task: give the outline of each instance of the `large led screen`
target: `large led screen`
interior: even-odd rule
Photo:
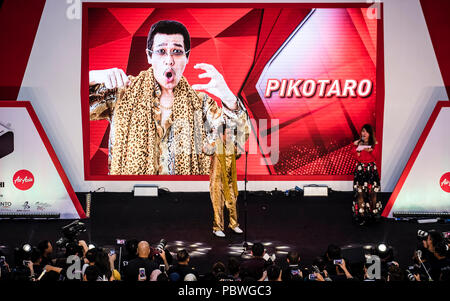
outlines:
[[[153,168],[166,164],[177,166],[179,158],[171,153],[169,142],[151,137],[160,135],[152,106],[162,98],[159,89],[165,89],[158,76],[177,85],[173,91],[188,91],[187,100],[193,107],[174,114],[190,119],[197,112],[201,121],[208,122],[205,99],[212,99],[223,116],[227,110],[229,118],[246,112],[249,135],[237,164],[238,178],[242,180],[246,171],[248,180],[351,180],[355,162],[352,153],[352,142],[358,138],[362,125],[368,123],[373,126],[381,150],[384,96],[382,13],[380,7],[371,7],[367,4],[241,4],[225,3],[205,4],[171,3],[165,4],[83,3],[82,72],[81,95],[85,169],[85,178],[90,180],[208,180],[207,168],[190,173],[181,168]],[[186,49],[186,38],[182,38],[181,52],[162,43],[163,54],[154,43],[149,50],[148,35],[152,25],[163,20],[174,20],[184,25],[190,35],[190,48]],[[181,130],[172,132],[173,139],[194,141],[200,150],[208,133],[208,127],[202,127],[197,143],[195,133]],[[192,167],[200,161],[208,163],[209,157],[200,151],[183,157]],[[155,59],[157,54],[175,66],[182,59],[185,65],[172,68],[174,74],[161,69]],[[237,111],[230,110],[222,103],[225,93],[236,97]],[[117,164],[140,165],[146,168],[124,169],[132,172],[119,172],[112,167],[112,159]],[[233,94],[220,92],[226,88],[206,89],[219,80]],[[120,88],[108,89],[115,84],[124,84]],[[143,74],[151,74],[151,80],[144,79]],[[183,89],[176,80],[182,77]],[[127,86],[127,79],[132,79],[134,84]],[[171,133],[170,124],[163,132]],[[120,80],[109,78],[115,73]],[[180,96],[176,96],[173,100],[175,106]]]

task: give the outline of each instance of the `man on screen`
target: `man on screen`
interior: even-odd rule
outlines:
[[[164,20],[152,25],[148,35],[146,52],[150,68],[140,73],[137,77],[126,76],[124,72],[116,68],[105,70],[94,70],[89,73],[90,97],[90,120],[106,119],[110,121],[111,129],[109,143],[109,174],[114,175],[193,175],[209,174],[210,158],[205,152],[213,145],[217,137],[217,129],[222,124],[237,128],[238,135],[234,137],[243,144],[248,136],[248,117],[244,107],[238,98],[231,92],[224,79],[214,66],[203,63],[197,64],[193,68],[205,70],[198,78],[211,78],[208,84],[199,84],[190,86],[183,74],[189,59],[190,45],[190,36],[185,26],[177,21]],[[222,109],[209,95],[195,90],[204,90],[218,97],[222,102]]]

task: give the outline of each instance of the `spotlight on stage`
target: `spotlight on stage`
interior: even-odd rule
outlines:
[[[25,244],[22,246],[22,250],[26,253],[30,253],[32,249],[31,245],[29,244]]]
[[[195,257],[200,257],[208,255],[208,253],[213,249],[210,247],[202,242],[196,242],[180,241],[168,242],[163,239],[158,242],[156,249],[160,249],[164,246],[166,250],[170,248],[170,245],[174,247],[172,251],[178,252],[179,251],[184,249],[188,252],[190,257],[194,258]],[[173,255],[171,256],[177,256],[175,255],[171,254]]]
[[[379,244],[377,248],[378,250],[379,251],[377,252],[384,253],[387,251],[387,247],[386,244],[382,243],[380,244]]]
[[[288,252],[292,250],[292,248],[284,243],[276,241],[271,241],[273,242],[267,241],[269,242],[261,242],[264,247],[266,255],[267,255],[271,258],[275,258],[277,256],[287,256]],[[249,242],[246,251],[241,244],[233,244],[228,246],[228,254],[234,256],[239,256],[243,259],[248,259],[252,258],[251,250],[254,243]]]
[[[382,261],[389,261],[393,259],[393,250],[392,246],[387,245],[386,243],[382,242],[383,243],[379,243],[376,249],[376,255],[378,255]]]

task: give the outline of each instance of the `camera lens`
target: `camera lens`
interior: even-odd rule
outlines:
[[[162,252],[165,248],[167,244],[167,241],[165,239],[161,239],[159,243],[156,248],[159,252]]]

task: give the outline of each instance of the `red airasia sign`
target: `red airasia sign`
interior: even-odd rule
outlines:
[[[445,192],[450,193],[450,172],[446,172],[441,178],[439,184],[440,182],[440,186]]]
[[[34,182],[34,177],[32,173],[29,171],[24,169],[16,172],[13,177],[13,183],[16,188],[24,191],[29,189],[33,186]]]

